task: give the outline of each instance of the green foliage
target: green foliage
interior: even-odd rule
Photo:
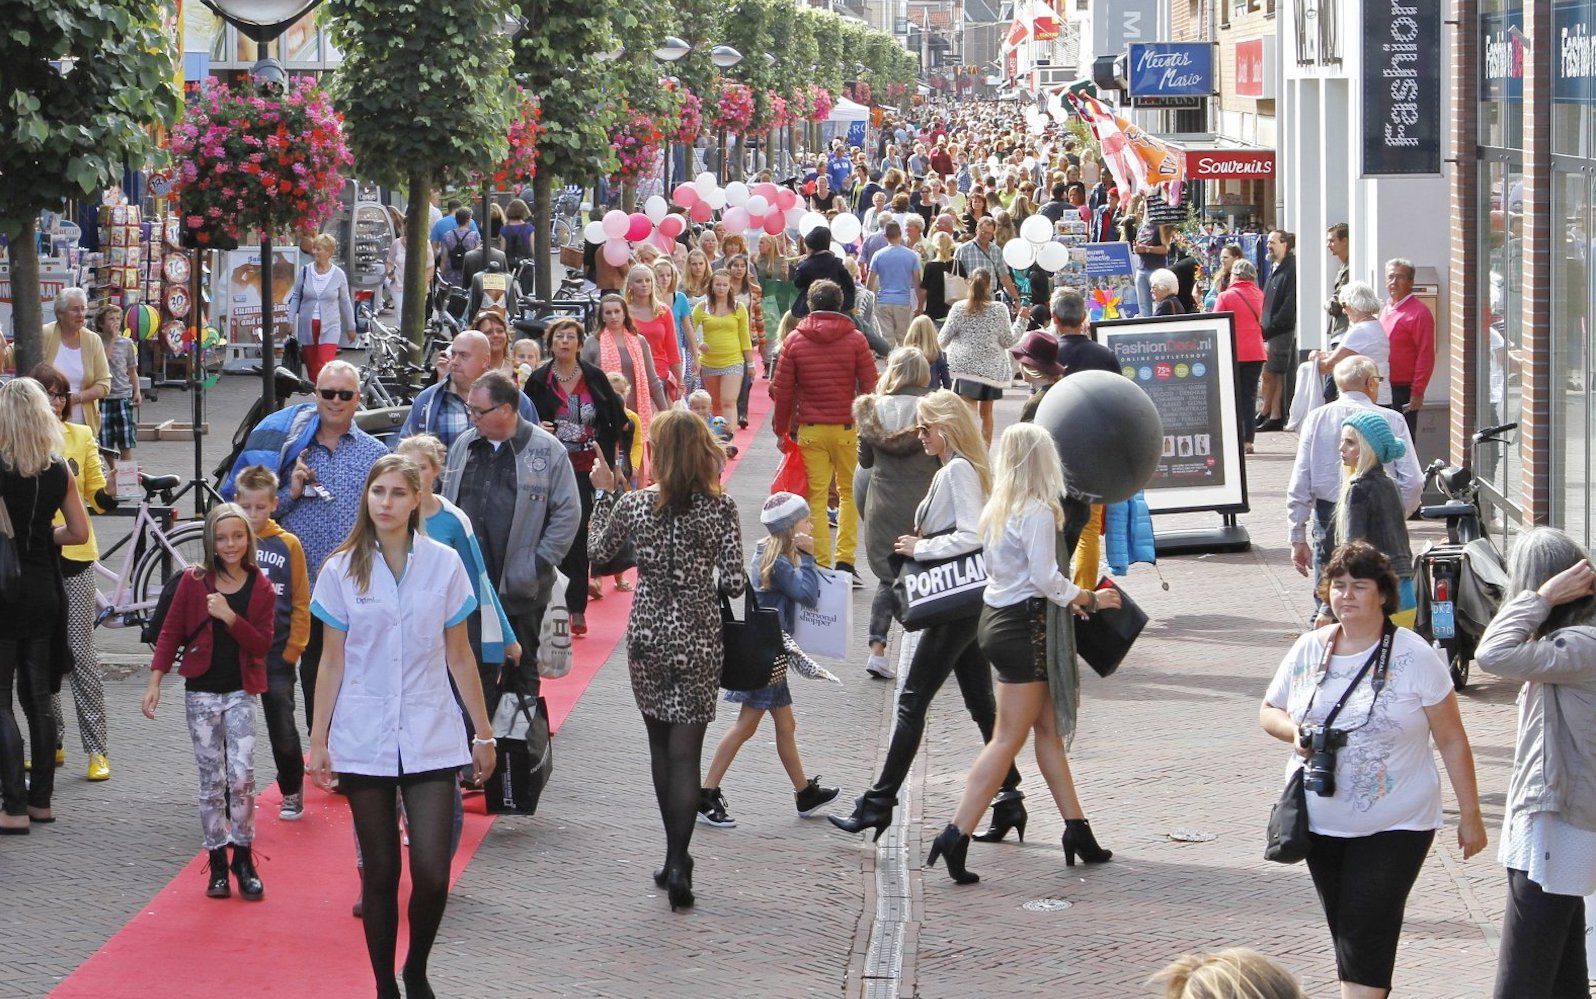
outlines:
[[[510,0],[328,0],[325,21],[345,60],[331,80],[335,102],[346,118],[346,130],[361,176],[392,186],[401,186],[423,174],[435,185],[464,183],[471,172],[504,161],[513,94],[509,73],[512,49],[501,25],[514,8]]]
[[[522,14],[532,26],[516,40],[514,66],[518,81],[541,101],[543,131],[539,137],[539,174],[582,183],[597,175],[612,173],[616,167],[608,136],[622,92],[606,66],[595,58],[616,45],[605,9],[583,0],[522,0]]]
[[[120,181],[124,167],[145,165],[153,147],[152,127],[171,124],[177,116],[178,94],[174,81],[175,49],[159,18],[164,6],[143,0],[52,0],[8,5],[0,25],[0,232],[15,238],[43,209],[57,207],[67,198],[84,197]],[[65,77],[50,65],[50,60],[78,57]]]

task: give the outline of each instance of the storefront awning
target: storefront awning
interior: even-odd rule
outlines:
[[[1180,152],[1184,159],[1186,181],[1223,180],[1274,180],[1276,164],[1276,150],[1213,136],[1178,135],[1161,137],[1166,143]]]

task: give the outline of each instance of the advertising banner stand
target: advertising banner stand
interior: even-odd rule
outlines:
[[[1165,434],[1157,472],[1144,490],[1149,510],[1154,516],[1209,511],[1220,515],[1218,527],[1162,531],[1155,525],[1156,552],[1160,555],[1247,551],[1251,540],[1237,518],[1249,509],[1242,435],[1235,385],[1235,338],[1231,313],[1107,320],[1093,325],[1099,340],[1115,352],[1124,374],[1144,390],[1156,405]]]

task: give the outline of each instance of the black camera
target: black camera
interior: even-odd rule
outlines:
[[[1346,745],[1347,733],[1343,730],[1306,726],[1299,730],[1299,745],[1308,749],[1310,754],[1305,768],[1304,789],[1324,797],[1332,797],[1335,792],[1335,768],[1337,751]]]

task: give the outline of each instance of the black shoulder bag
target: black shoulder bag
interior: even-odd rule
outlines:
[[[1305,767],[1300,764],[1290,777],[1278,802],[1273,806],[1268,826],[1265,859],[1280,863],[1293,864],[1305,859],[1310,849],[1310,828],[1305,785]],[[1352,694],[1373,667],[1375,673],[1373,682],[1376,701],[1385,685],[1396,628],[1388,619],[1379,644],[1320,725],[1325,729],[1330,729]],[[1320,684],[1327,673],[1334,648],[1335,633],[1325,646],[1318,670]],[[1376,706],[1371,701],[1369,718]],[[1307,711],[1311,711],[1313,700],[1311,696]]]
[[[771,682],[778,658],[784,654],[783,632],[779,615],[775,610],[761,607],[755,598],[753,582],[745,577],[744,618],[741,622],[736,619],[729,596],[723,592],[719,594],[723,626],[723,661],[720,684],[723,689],[737,691],[752,691],[765,687]]]

